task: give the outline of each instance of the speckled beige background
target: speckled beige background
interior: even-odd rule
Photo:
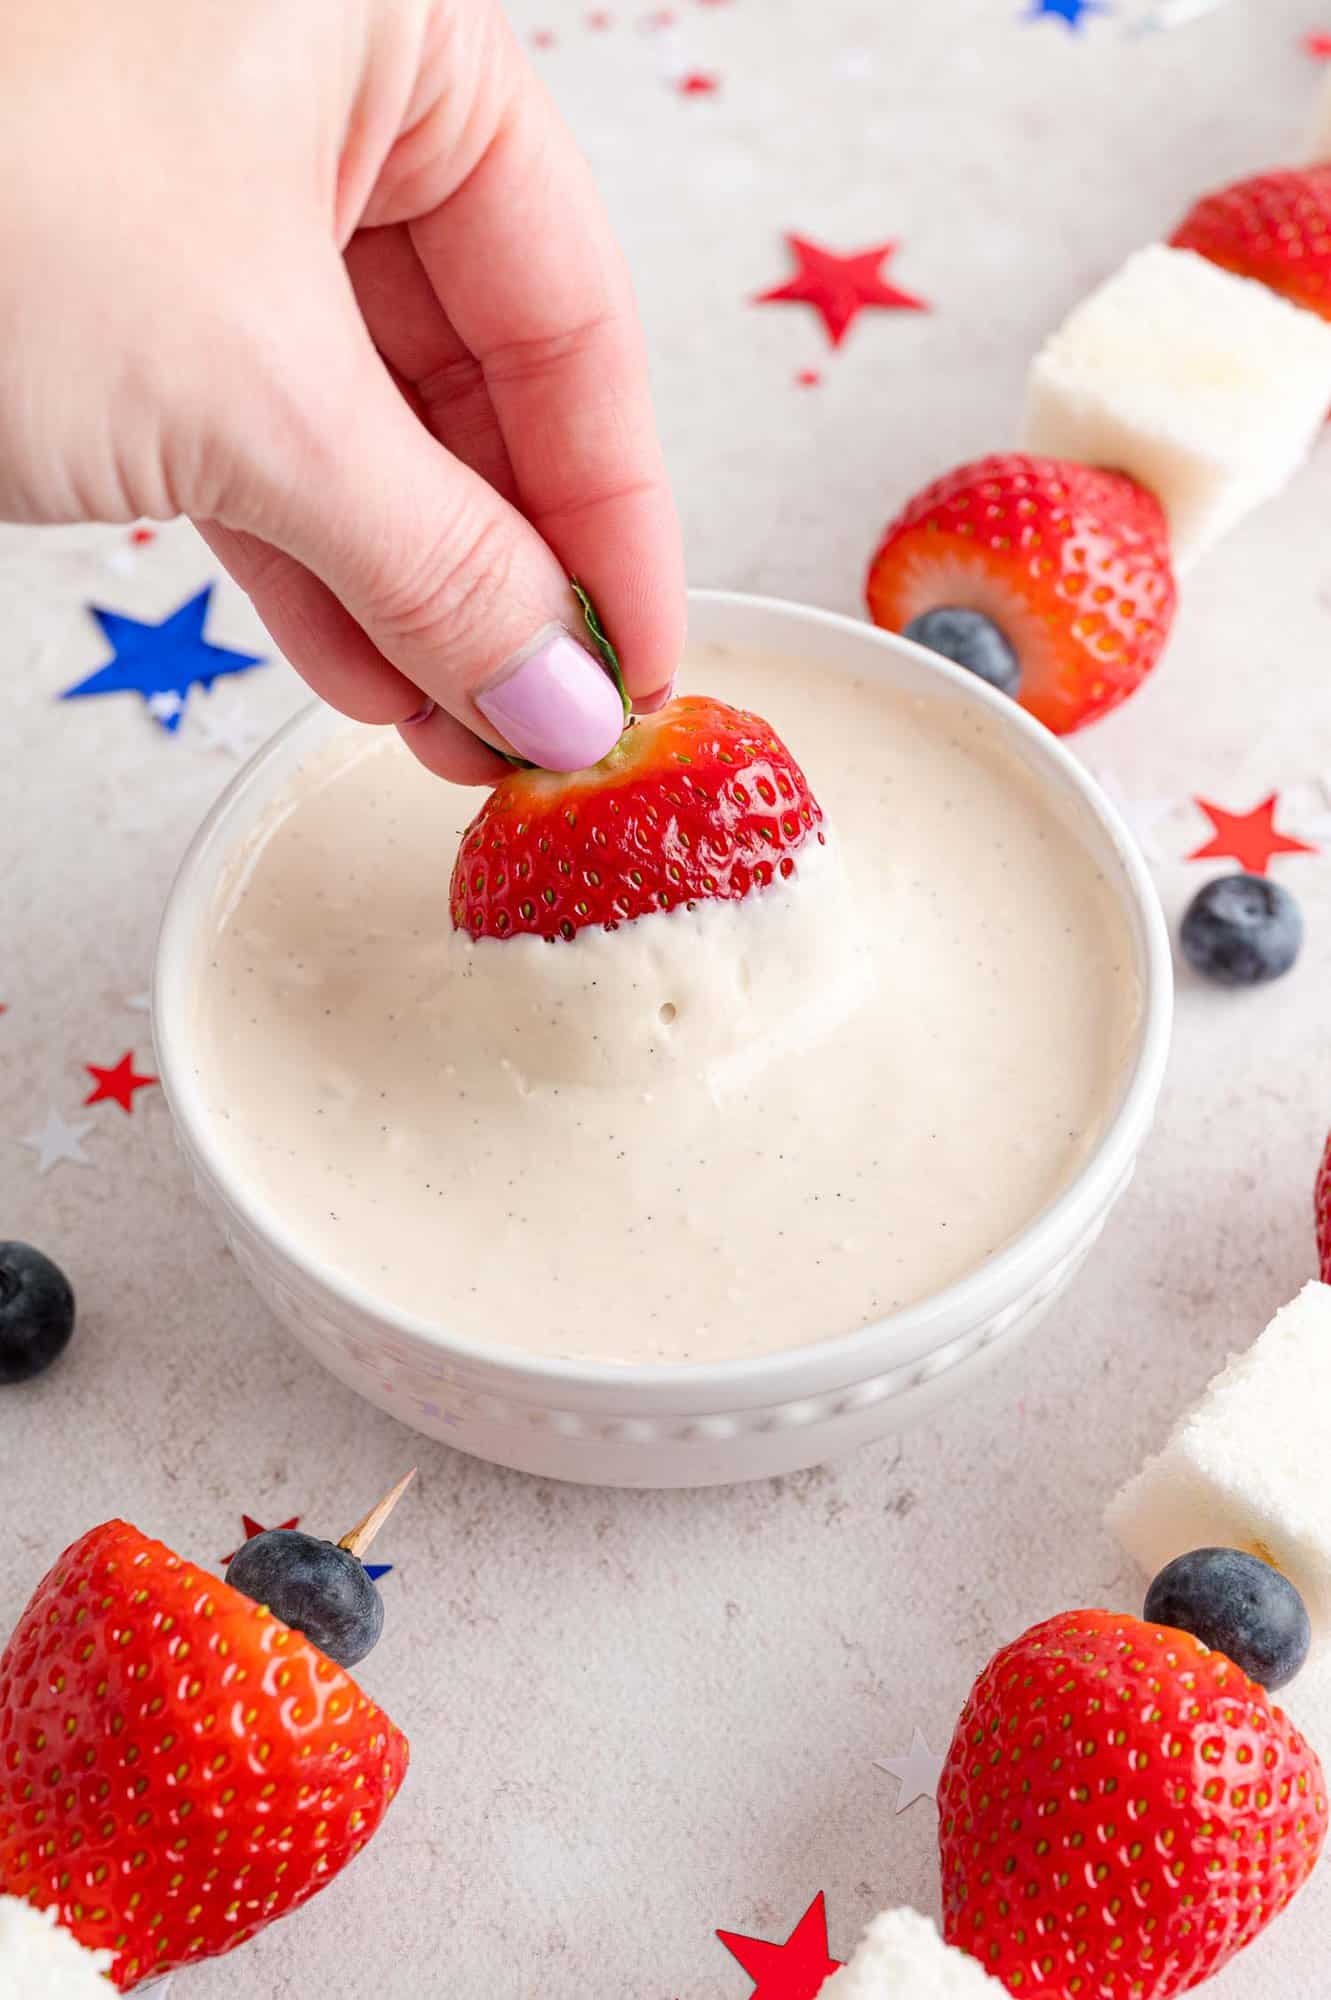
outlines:
[[[896,1785],[873,1761],[906,1748],[916,1724],[941,1748],[971,1677],[992,1649],[1033,1619],[1084,1600],[1132,1604],[1138,1588],[1099,1527],[1102,1502],[1219,1362],[1310,1274],[1309,1182],[1331,1106],[1331,857],[1276,864],[1306,904],[1310,943],[1295,977],[1262,995],[1225,997],[1182,981],[1175,1056],[1157,1133],[1101,1250],[1035,1345],[930,1425],[837,1466],[766,1486],[658,1497],[544,1486],[427,1445],[355,1400],[279,1337],[195,1206],[156,1094],[90,1111],[89,1160],[40,1177],[20,1140],[55,1106],[75,1118],[91,1063],[149,1053],[146,1019],[128,1003],[146,987],[156,918],[178,851],[232,767],[201,723],[275,725],[301,697],[284,666],[223,684],[168,742],[129,697],[58,708],[50,697],[103,658],[81,600],[159,618],[212,573],[189,530],[131,554],[120,531],[0,537],[0,1004],[0,1221],[61,1257],[82,1299],[78,1346],[43,1383],[0,1398],[0,1626],[62,1545],[116,1511],[201,1558],[232,1547],[241,1510],[339,1532],[414,1459],[422,1476],[385,1539],[389,1632],[362,1676],[414,1739],[412,1778],[374,1848],[314,1906],[231,1960],[175,1979],[170,2000],[747,2000],[747,1981],[711,1936],[716,1925],[783,1936],[822,1888],[838,1954],[883,1901],[936,1902],[932,1806],[894,1816]],[[1319,80],[1298,36],[1331,20],[1314,0],[1231,0],[1188,27],[1134,37],[1135,0],[1073,37],[1057,20],[1021,26],[1022,0],[678,0],[674,39],[642,30],[643,0],[597,31],[574,0],[521,0],[520,27],[558,32],[537,60],[595,163],[636,267],[695,578],[855,610],[864,559],[889,508],[930,474],[1014,436],[1024,362],[1044,328],[1128,250],[1173,223],[1194,193],[1293,150]],[[1131,707],[1083,739],[1085,756],[1136,800],[1206,791],[1236,809],[1288,787],[1290,822],[1331,832],[1331,627],[1331,444],[1295,487],[1195,574],[1169,662]],[[782,278],[787,226],[848,249],[899,236],[898,280],[935,303],[931,316],[864,317],[835,357],[806,311],[749,309],[747,295]],[[1228,2000],[1322,2000],[1331,1935],[1331,1869],[1284,1924],[1211,1989]],[[1187,807],[1159,826],[1160,883],[1171,917],[1205,872],[1174,860],[1205,831]],[[1289,1703],[1331,1753],[1331,1695],[1306,1682]],[[242,646],[258,632],[246,606],[222,589],[213,630]],[[682,98],[668,84],[671,67],[715,71],[718,94]]]

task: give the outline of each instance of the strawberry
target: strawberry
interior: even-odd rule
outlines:
[[[517,769],[501,779],[463,835],[450,886],[453,925],[475,937],[505,938],[522,934],[569,939],[588,925],[610,929],[646,914],[708,899],[736,900],[795,871],[797,853],[808,839],[824,840],[821,811],[798,765],[766,721],[709,698],[683,697],[632,723],[608,756],[590,770],[568,775]]]
[[[1315,1185],[1315,1204],[1316,1230],[1320,1275],[1323,1282],[1331,1285],[1331,1136],[1328,1136]]]
[[[1174,247],[1189,250],[1238,275],[1260,282],[1300,306],[1324,318],[1331,318],[1331,164],[1299,170],[1282,170],[1255,176],[1200,199],[1171,239]]]
[[[342,1669],[256,1604],[119,1520],[91,1530],[62,1555],[34,1595],[0,1659],[0,1891],[54,1909],[82,1944],[113,1950],[112,1983],[125,1992],[147,1977],[231,1949],[326,1886],[370,1839],[403,1780],[409,1755],[406,1740]]]
[[[1177,600],[1165,516],[1156,498],[1122,474],[1011,453],[959,467],[919,493],[889,527],[870,567],[866,590],[871,616],[878,625],[899,633],[928,612],[951,606],[982,614],[998,626],[1017,655],[1021,673],[1018,700],[1057,734],[1069,732],[1107,712],[1133,692],[1156,662],[1168,637]]]
[[[976,1682],[953,1737],[939,1793],[945,1934],[1024,2000],[1167,2000],[1219,1970],[1282,1910],[1312,1871],[1326,1832],[1327,1808],[1320,1762],[1262,1688],[1190,1635],[1098,1610],[1082,1610],[1041,1623],[998,1654]]]

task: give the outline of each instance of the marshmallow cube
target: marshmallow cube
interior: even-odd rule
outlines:
[[[1309,165],[1331,164],[1331,70],[1328,70],[1322,84],[1312,125],[1307,139],[1305,163]]]
[[[1331,1286],[1313,1282],[1277,1315],[1255,1344],[1211,1382],[1197,1405],[1179,1422],[1165,1447],[1110,1504],[1106,1522],[1126,1549],[1151,1576],[1180,1554],[1208,1545],[1241,1548],[1275,1564],[1301,1592],[1313,1623],[1315,1643],[1331,1634]]]
[[[1123,471],[1157,494],[1169,518],[1175,568],[1184,570],[1293,475],[1325,423],[1331,403],[1331,324],[1285,300],[1259,283],[1233,275],[1192,252],[1157,244],[1139,252],[1074,311],[1036,357],[1028,382],[1023,448],[1033,453]]]
[[[869,1926],[853,1958],[821,1987],[817,2000],[1006,2000],[1006,1989],[989,1977],[975,1960],[945,1944],[930,1921],[909,1908],[878,1915]]]

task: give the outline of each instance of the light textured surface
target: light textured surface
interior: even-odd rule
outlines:
[[[1126,471],[1157,494],[1169,516],[1174,557],[1180,572],[1188,569],[1293,477],[1319,435],[1331,400],[1331,326],[1256,282],[1224,271],[1192,252],[1155,244],[1138,251],[1051,335],[1032,365],[1022,442],[1030,451]]]
[[[938,1909],[932,1807],[894,1817],[895,1785],[873,1761],[907,1749],[915,1723],[940,1747],[982,1662],[1033,1620],[1082,1602],[1134,1605],[1141,1581],[1101,1525],[1103,1505],[1221,1365],[1313,1274],[1310,1186],[1331,1110],[1331,857],[1276,862],[1309,918],[1306,957],[1287,983],[1244,997],[1181,981],[1176,1047],[1160,1121],[1134,1185],[1087,1269],[1028,1350],[922,1428],[843,1464],[771,1485],[661,1497],[554,1488],[468,1462],[369,1411],[278,1336],[192,1200],[156,1094],[79,1113],[87,1062],[147,1053],[145,1019],[127,1003],[146,986],[156,916],[177,854],[230,768],[192,716],[172,743],[127,698],[57,707],[49,697],[102,659],[80,597],[157,618],[208,577],[209,559],[182,528],[117,572],[124,534],[4,537],[0,581],[0,712],[7,755],[0,821],[0,1172],[6,1230],[41,1241],[69,1265],[84,1308],[77,1348],[43,1383],[0,1399],[0,1624],[10,1621],[55,1552],[96,1519],[120,1511],[199,1558],[233,1547],[242,1510],[340,1533],[418,1457],[422,1476],[383,1538],[389,1630],[362,1677],[414,1739],[413,1772],[377,1843],[324,1897],[236,1957],[173,1982],[175,2000],[748,2000],[746,1978],[713,1937],[715,1926],[784,1937],[823,1888],[837,1957],[887,1903]],[[1029,355],[1080,296],[1211,187],[1297,151],[1320,78],[1297,44],[1310,19],[1303,0],[1232,0],[1190,26],[1134,40],[1113,20],[1020,26],[1018,0],[740,0],[715,8],[678,0],[680,54],[723,77],[719,95],[679,98],[660,78],[661,48],[632,15],[594,33],[574,0],[523,0],[522,25],[557,27],[559,46],[537,58],[601,175],[638,278],[695,578],[857,610],[862,569],[890,508],[948,465],[1014,439]],[[1191,579],[1172,651],[1149,687],[1081,744],[1135,801],[1205,794],[1241,810],[1281,785],[1309,816],[1331,761],[1331,464],[1327,449]],[[788,226],[848,249],[898,236],[897,278],[935,303],[932,315],[865,316],[833,356],[808,310],[744,303],[784,275]],[[1212,1991],[1216,2000],[1324,2000],[1331,1921],[1331,1869]],[[300,698],[283,668],[220,686],[198,715],[276,723]],[[16,1136],[42,1124],[49,1102],[92,1121],[88,1161],[41,1177]],[[1153,827],[1170,918],[1210,871],[1174,859],[1207,836],[1202,817],[1185,805]],[[1287,1705],[1331,1751],[1331,1695],[1311,1677]],[[230,593],[218,605],[217,636],[242,647],[258,634]]]
[[[1314,1282],[1280,1312],[1251,1348],[1234,1359],[1176,1425],[1163,1449],[1153,1456],[1111,1505],[1107,1518],[1111,1530],[1150,1576],[1187,1550],[1208,1546],[1241,1547],[1274,1562],[1301,1591],[1313,1621],[1315,1643],[1324,1648],[1331,1636],[1331,1490],[1325,1474],[1331,1407],[1331,1288]]]

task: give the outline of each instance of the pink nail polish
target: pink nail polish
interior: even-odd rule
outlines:
[[[599,662],[562,627],[551,623],[474,694],[475,705],[518,755],[549,771],[576,771],[597,763],[616,744],[625,724],[619,691]]]

